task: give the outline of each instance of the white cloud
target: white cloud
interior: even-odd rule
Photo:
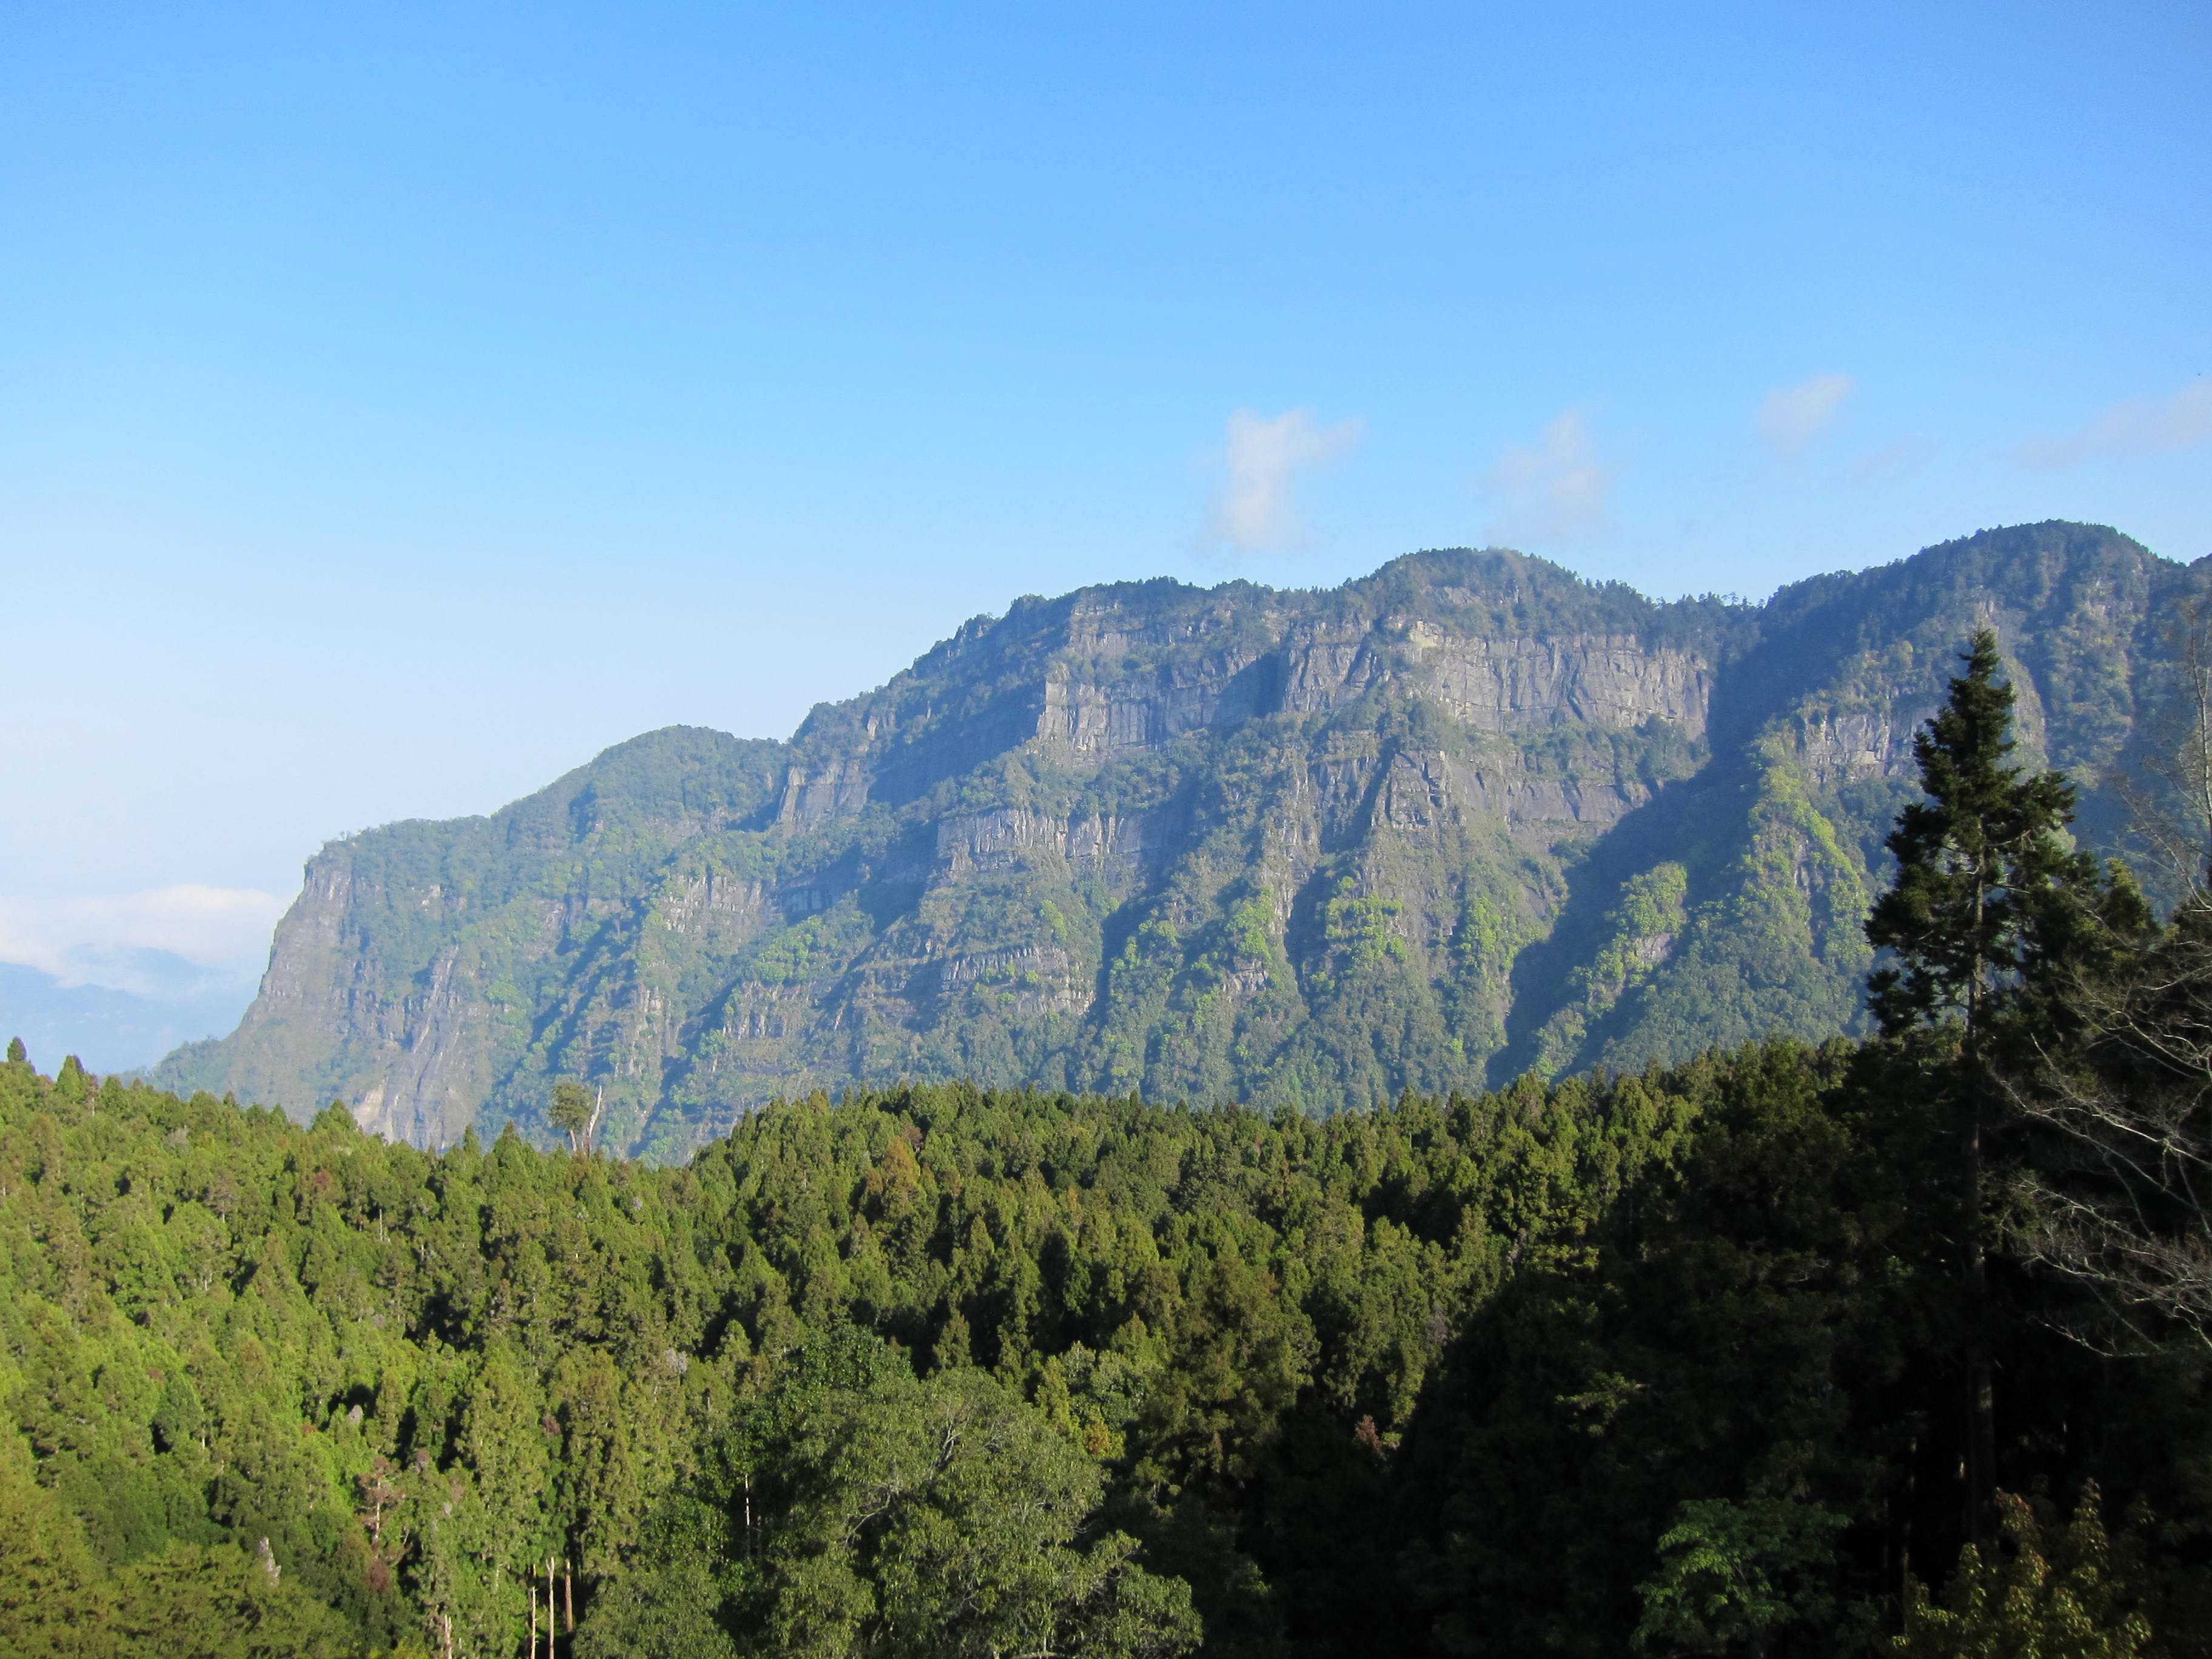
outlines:
[[[1769,393],[1754,417],[1754,428],[1760,438],[1784,453],[1801,448],[1830,422],[1841,403],[1855,387],[1855,379],[1848,374],[1829,373]]]
[[[2187,447],[2212,437],[2212,380],[2199,379],[2161,399],[2132,399],[2113,405],[2081,432],[2063,440],[2038,441],[2024,447],[2022,459],[2034,467],[2057,467],[2072,465],[2100,454],[2141,453]]]
[[[1540,544],[1586,540],[1611,528],[1607,503],[1612,473],[1598,460],[1583,411],[1570,409],[1548,424],[1534,444],[1509,447],[1492,469],[1490,483],[1509,502],[1506,513],[1487,528],[1492,542]]]
[[[94,984],[146,995],[173,995],[204,989],[211,981],[251,980],[264,965],[273,929],[288,901],[273,894],[185,884],[134,893],[63,899],[0,898],[0,960],[31,966],[69,985]],[[181,971],[171,958],[178,958],[198,972]]]
[[[1209,538],[1240,551],[1255,551],[1296,542],[1299,532],[1288,501],[1294,470],[1321,464],[1351,447],[1359,438],[1359,423],[1350,420],[1326,428],[1316,425],[1310,410],[1295,408],[1269,420],[1243,409],[1231,415],[1227,425],[1226,464],[1228,477],[1210,518]]]

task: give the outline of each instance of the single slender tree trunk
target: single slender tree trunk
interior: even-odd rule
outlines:
[[[1966,1195],[1971,1233],[1966,1269],[1967,1307],[1967,1535],[1986,1559],[1991,1542],[1996,1462],[1992,1364],[1989,1341],[1986,1259],[1980,1232],[1981,1162],[1979,1114],[1977,1110],[1968,1127],[1966,1155]]]
[[[566,1633],[573,1637],[574,1626],[573,1590],[573,1564],[563,1563],[563,1591]]]
[[[530,1623],[528,1652],[529,1659],[538,1659],[538,1601],[533,1578],[529,1583],[530,1602]]]
[[[1962,1151],[1965,1253],[1963,1273],[1966,1308],[1966,1534],[1986,1560],[1994,1540],[1995,1446],[1992,1363],[1990,1358],[1986,1257],[1982,1225],[1982,1139],[1984,1119],[1984,1074],[1980,1040],[1983,965],[1978,961],[1969,998],[1967,1031],[1967,1100]],[[1978,896],[1975,917],[1978,927],[1983,904]]]

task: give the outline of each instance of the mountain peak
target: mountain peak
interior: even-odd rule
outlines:
[[[817,708],[786,744],[677,726],[636,738],[489,818],[393,825],[319,853],[240,1030],[165,1061],[164,1079],[308,1109],[336,1096],[384,1133],[443,1144],[471,1124],[538,1123],[551,1079],[583,1077],[605,1092],[613,1139],[665,1157],[775,1094],[931,1076],[1334,1110],[1414,1090],[1473,1089],[1518,1071],[1630,1066],[1779,1030],[1814,1037],[1856,1026],[1868,953],[1860,928],[1891,815],[1913,793],[1910,747],[1973,626],[1996,625],[2020,690],[2023,737],[2087,781],[2124,751],[2165,684],[2158,617],[2193,575],[2102,526],[2049,524],[1982,532],[1881,568],[1793,583],[1761,605],[1707,598],[1662,602],[1509,550],[1428,549],[1329,591],[1157,580],[1097,586],[972,620],[875,691]],[[2081,823],[2093,835],[2112,813],[2093,788]]]

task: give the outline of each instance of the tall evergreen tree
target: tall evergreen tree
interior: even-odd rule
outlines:
[[[1887,1035],[1956,1020],[1970,1060],[1984,1059],[1993,1018],[2038,988],[2045,968],[2081,950],[2094,931],[2087,924],[2112,906],[2095,859],[2069,846],[2063,831],[2074,818],[2076,789],[2060,772],[2028,773],[2005,762],[2013,750],[2014,688],[1995,678],[2002,665],[1993,630],[1978,630],[1964,658],[1968,673],[1951,680],[1946,707],[1915,736],[1915,756],[1928,801],[1906,805],[1886,844],[1899,863],[1896,882],[1874,905],[1866,929],[1870,943],[1895,952],[1896,962],[1874,973],[1869,982],[1873,1008]]]
[[[2131,894],[2104,881],[2095,859],[2070,847],[2063,832],[2075,816],[2075,790],[2062,774],[2011,766],[2014,690],[1997,677],[2002,664],[1993,629],[1975,633],[1944,707],[1915,737],[1915,756],[1928,800],[1906,805],[1886,845],[1899,862],[1895,883],[1873,906],[1865,930],[1869,942],[1896,958],[1869,977],[1870,1003],[1884,1032],[1893,1037],[1930,1028],[1954,1036],[1960,1170],[1960,1260],[1966,1291],[1968,1389],[1967,1522],[1970,1536],[1986,1548],[1994,1517],[1995,1438],[1986,1285],[1984,1147],[1993,1096],[1988,1073],[1997,1024],[2042,1004],[2052,967],[2079,954],[2099,933],[2094,921],[2130,905]]]

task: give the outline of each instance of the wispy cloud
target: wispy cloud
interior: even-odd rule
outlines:
[[[2099,455],[2141,453],[2187,447],[2212,438],[2212,380],[2199,379],[2163,398],[2127,400],[2112,406],[2081,431],[2062,440],[2036,441],[2023,447],[2022,458],[2029,465],[2046,468],[2069,465]]]
[[[1612,475],[1598,459],[1584,410],[1570,409],[1547,424],[1534,444],[1510,447],[1491,470],[1490,483],[1507,501],[1506,512],[1487,528],[1489,540],[1541,545],[1590,539],[1611,528],[1607,505]]]
[[[1299,530],[1290,501],[1291,478],[1296,471],[1316,465],[1348,449],[1360,436],[1359,422],[1349,420],[1327,428],[1317,425],[1310,410],[1298,407],[1269,419],[1241,409],[1229,417],[1226,434],[1226,479],[1210,517],[1209,538],[1243,553],[1279,548],[1298,540]]]
[[[1848,374],[1830,372],[1771,392],[1762,402],[1753,423],[1759,437],[1784,453],[1797,451],[1829,424],[1841,404],[1855,387],[1855,379]]]
[[[64,899],[0,898],[0,960],[31,966],[70,986],[92,984],[154,996],[182,994],[206,988],[209,981],[247,980],[258,972],[266,958],[273,928],[288,901],[264,892],[185,884],[134,893]]]

